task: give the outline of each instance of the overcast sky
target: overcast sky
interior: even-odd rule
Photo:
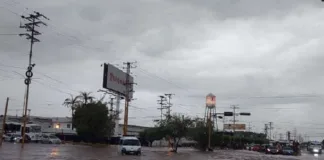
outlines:
[[[80,91],[88,91],[99,97],[97,90],[102,88],[102,69],[101,64],[105,62],[114,64],[121,68],[124,61],[137,61],[137,68],[131,69],[137,83],[134,96],[136,100],[131,103],[129,124],[153,126],[152,120],[160,118],[157,103],[158,96],[165,93],[174,93],[172,112],[182,113],[191,116],[204,116],[205,95],[211,92],[217,96],[217,112],[230,111],[230,104],[240,105],[238,112],[251,112],[251,117],[237,117],[243,123],[251,122],[253,131],[261,132],[266,122],[274,122],[274,133],[284,133],[288,130],[297,129],[298,134],[306,134],[314,139],[322,139],[324,135],[323,109],[324,101],[323,71],[324,67],[324,4],[317,0],[171,0],[94,0],[60,0],[50,1],[28,0],[0,0],[0,103],[4,105],[6,97],[10,97],[9,114],[22,114],[22,106],[25,88],[23,77],[28,61],[29,45],[28,41],[22,37],[2,34],[17,34],[23,32],[19,27],[20,19],[19,15],[30,13],[35,10],[41,12],[51,19],[46,27],[39,28],[42,34],[39,38],[42,42],[35,44],[33,62],[37,64],[34,70],[34,79],[31,85],[29,106],[32,115],[47,116],[70,116],[70,110],[61,105],[70,92],[75,95]]]

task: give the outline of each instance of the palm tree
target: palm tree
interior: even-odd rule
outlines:
[[[91,96],[91,92],[80,92],[80,95],[77,97],[83,100],[83,104],[85,104],[85,105],[89,103],[89,102],[92,103],[94,99],[94,98],[95,97]]]
[[[73,128],[73,118],[74,112],[77,106],[80,102],[79,100],[79,96],[74,97],[71,93],[70,96],[70,98],[66,98],[63,103],[63,105],[71,109],[72,113],[71,112],[72,116],[72,130]]]

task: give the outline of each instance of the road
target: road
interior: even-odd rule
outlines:
[[[222,150],[216,151],[212,153],[202,153],[198,151],[191,149],[180,148],[177,154],[168,153],[166,149],[156,148],[143,148],[143,154],[140,156],[121,156],[116,153],[116,147],[105,147],[97,148],[88,146],[72,145],[65,144],[65,145],[34,144],[26,144],[24,149],[20,148],[20,144],[4,143],[0,150],[0,160],[69,160],[112,160],[110,159],[119,160],[211,160],[215,159],[220,160],[296,160],[313,160],[322,159],[324,160],[324,156],[319,156],[317,157],[313,155],[305,153],[299,157],[290,156],[272,155],[267,155],[260,153],[249,151],[236,151],[228,150],[224,151]]]

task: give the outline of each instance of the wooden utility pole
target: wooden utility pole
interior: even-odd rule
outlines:
[[[158,104],[160,105],[160,108],[156,108],[159,109],[161,113],[160,118],[160,122],[162,122],[163,116],[163,109],[167,109],[165,107],[166,104],[164,103],[166,100],[165,96],[161,96],[163,95],[159,96],[160,100],[158,100]]]
[[[236,106],[238,105],[232,105],[233,113],[233,133],[235,136],[236,122],[236,109],[240,109]]]
[[[273,125],[272,127],[273,123],[274,122],[269,122],[269,140],[272,140],[272,133]]]
[[[130,73],[131,75],[130,69],[132,68],[136,68],[132,66],[133,63],[137,63],[135,62],[126,62],[123,64],[126,64],[126,82],[125,86],[126,88],[125,103],[124,120],[123,131],[123,135],[127,135],[128,119],[128,112],[129,102],[131,101],[131,97],[129,97],[131,93],[131,92],[135,92],[133,90],[132,84],[133,86],[134,82],[130,82]]]
[[[25,24],[20,26],[20,28],[25,28],[27,32],[31,32],[29,33],[23,33],[18,35],[21,36],[26,36],[26,39],[30,41],[29,61],[26,73],[25,72],[26,78],[24,82],[26,85],[26,91],[24,101],[25,101],[24,106],[24,121],[23,125],[22,144],[21,146],[23,149],[25,140],[25,135],[27,119],[28,101],[29,95],[29,91],[30,85],[33,75],[33,74],[32,70],[35,65],[36,64],[32,64],[33,49],[33,45],[35,42],[39,42],[41,41],[35,37],[42,34],[40,32],[36,30],[36,27],[39,27],[40,24],[47,26],[45,25],[47,24],[40,20],[40,18],[44,18],[48,20],[49,20],[47,17],[42,14],[38,12],[34,12],[34,14],[30,14],[26,17],[27,16],[22,16],[20,17],[30,22],[26,23]]]
[[[171,115],[171,109],[172,105],[171,100],[173,95],[176,95],[172,93],[166,93],[165,96],[168,97],[168,102],[166,103],[168,103],[166,107],[167,111],[166,116],[168,121],[169,119],[170,121]]]
[[[109,113],[112,117],[113,116],[115,115],[114,112],[113,106],[114,104],[113,100],[116,98],[110,97],[110,103],[109,101],[110,106]]]
[[[9,98],[8,96],[6,102],[5,111],[3,116],[3,120],[2,124],[3,122],[1,133],[0,139],[1,137],[0,142],[0,147],[2,145],[3,137],[3,135],[5,131],[5,123],[7,114],[9,99]]]
[[[209,114],[208,123],[209,121],[208,128],[208,150],[211,150],[211,129],[212,131],[211,127],[212,129],[211,115],[212,117],[211,110],[209,110]]]

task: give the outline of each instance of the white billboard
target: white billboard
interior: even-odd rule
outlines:
[[[224,129],[229,130],[233,130],[235,127],[235,130],[245,130],[246,129],[246,125],[244,124],[234,124],[236,125],[232,124],[225,124],[223,125]]]
[[[121,94],[124,96],[126,96],[126,73],[114,66],[110,64],[106,64],[105,62],[104,66],[103,75],[103,88],[105,88]],[[133,97],[133,78],[130,74],[129,76],[129,83],[128,81],[129,87],[129,97],[127,97],[131,100]]]

